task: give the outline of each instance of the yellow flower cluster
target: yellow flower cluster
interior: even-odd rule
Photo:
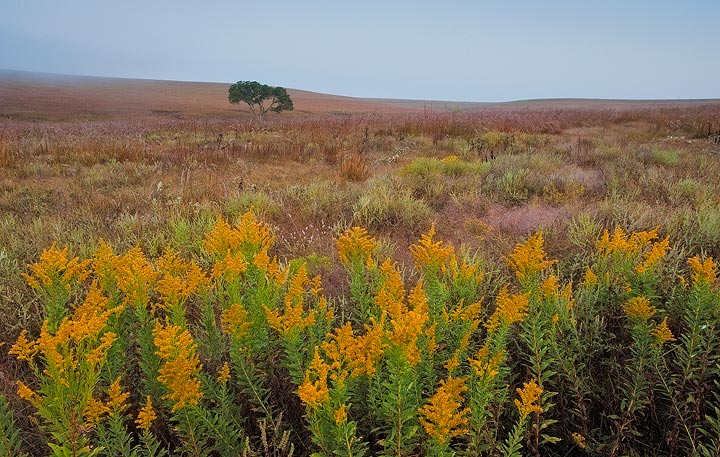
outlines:
[[[145,404],[141,410],[139,411],[138,416],[135,422],[139,429],[146,431],[150,429],[152,425],[152,423],[157,417],[153,407],[150,395],[147,395],[146,399]]]
[[[653,243],[650,250],[645,254],[645,258],[640,264],[635,267],[636,271],[641,274],[651,270],[654,265],[660,260],[665,257],[669,248],[669,237],[666,237],[664,240]]]
[[[427,433],[440,443],[445,443],[454,437],[468,433],[468,418],[469,408],[462,409],[463,393],[468,389],[465,385],[465,378],[456,378],[450,377],[446,380],[441,380],[440,385],[435,394],[429,399],[428,403],[419,409],[421,415],[420,421]]]
[[[447,262],[453,257],[454,249],[452,246],[443,246],[443,241],[433,242],[433,238],[435,234],[435,228],[433,223],[428,232],[422,235],[417,244],[410,246],[410,251],[415,259],[416,265],[420,270],[430,271],[438,269],[445,269]]]
[[[225,384],[229,381],[230,377],[230,369],[229,365],[226,361],[218,371],[217,381],[221,384]]]
[[[523,420],[529,415],[534,412],[540,414],[544,411],[540,404],[540,401],[543,390],[533,379],[530,382],[524,383],[523,388],[518,388],[516,389],[521,399],[515,399],[514,402],[520,413]]]
[[[351,325],[348,321],[342,326],[336,329],[334,333],[329,335],[329,340],[322,343],[322,349],[331,362],[330,367],[335,373],[334,378],[344,378],[348,376],[359,376],[363,374],[370,376],[374,374],[377,361],[382,357],[385,348],[384,337],[384,329],[373,320],[371,325],[366,328],[366,332],[362,335],[355,336]]]
[[[118,259],[116,266],[116,272],[118,288],[125,294],[124,303],[136,306],[146,306],[150,301],[152,290],[159,275],[158,271],[155,268],[146,258],[140,247],[134,247],[123,256]]]
[[[216,280],[224,277],[226,281],[231,282],[237,281],[242,274],[246,271],[248,265],[241,252],[234,253],[228,252],[224,258],[216,260],[213,267],[212,274],[212,278]]]
[[[129,406],[125,403],[129,397],[129,393],[122,390],[119,378],[112,383],[108,389],[108,396],[109,398],[107,404],[108,408],[115,414],[121,413]]]
[[[705,283],[711,285],[715,283],[717,276],[717,265],[713,260],[711,256],[702,261],[696,256],[688,259],[688,263],[690,266],[693,273],[693,282],[696,284]]]
[[[223,332],[231,336],[235,340],[240,340],[247,334],[252,324],[253,323],[247,320],[248,314],[243,305],[237,302],[221,312],[221,321]]]
[[[313,359],[305,374],[305,379],[298,389],[298,395],[304,404],[312,408],[316,408],[323,404],[329,397],[328,380],[328,376],[330,368],[320,357],[318,348],[316,347]]]
[[[667,323],[667,317],[665,317],[651,332],[652,335],[656,337],[659,343],[661,344],[666,342],[675,341],[675,339]]]
[[[462,264],[458,265],[457,258],[453,255],[448,262],[448,267],[451,278],[455,281],[460,280],[471,281],[477,284],[483,280],[484,274],[480,269],[479,263],[469,263],[463,260]]]
[[[159,370],[158,380],[165,385],[170,392],[163,397],[173,401],[172,411],[176,411],[186,406],[193,406],[197,404],[202,394],[200,390],[200,382],[198,375],[202,367],[197,354],[196,344],[188,331],[179,326],[169,324],[163,325],[157,321],[153,330],[154,341],[157,348],[156,354],[162,359],[162,365]]]
[[[32,276],[22,272],[22,275],[30,286],[39,291],[42,287],[49,287],[55,283],[62,286],[69,291],[73,283],[77,284],[83,282],[91,272],[88,268],[90,261],[79,261],[77,257],[68,260],[68,248],[59,250],[54,243],[49,249],[43,251],[40,257],[40,261],[28,266],[32,273]]]
[[[647,319],[653,316],[656,312],[655,308],[651,305],[649,300],[642,296],[635,297],[627,301],[623,307],[625,312],[628,317],[636,319]]]
[[[598,243],[598,249],[601,253],[608,254],[619,253],[633,256],[646,248],[651,241],[657,238],[657,228],[650,231],[633,232],[632,234],[627,235],[621,227],[617,227],[611,237],[606,229]]]
[[[397,314],[389,321],[392,328],[388,334],[388,340],[394,345],[402,350],[405,354],[409,363],[415,365],[420,362],[420,354],[417,342],[419,335],[421,335],[426,324],[430,320],[428,302],[423,290],[423,281],[420,279],[408,298],[408,302],[412,308],[410,309],[404,308],[402,313]]]
[[[525,279],[537,273],[540,273],[556,262],[555,260],[547,260],[543,245],[544,243],[542,233],[539,232],[532,236],[524,243],[517,244],[513,253],[507,256],[505,260],[514,271],[519,279]]]
[[[596,285],[599,281],[597,275],[588,267],[585,272],[584,277],[583,285],[588,286],[588,287]]]
[[[163,301],[162,306],[168,308],[175,304],[181,304],[194,293],[203,287],[207,284],[207,278],[202,270],[194,261],[186,261],[181,258],[179,252],[172,249],[167,249],[161,258],[158,260],[157,265],[162,275],[161,279],[158,280],[155,290],[159,293]]]
[[[385,312],[392,318],[399,316],[407,310],[404,301],[406,291],[405,291],[401,274],[394,264],[388,259],[378,268],[385,279],[380,289],[374,298],[375,304],[379,307],[381,311]]]
[[[91,427],[100,423],[104,417],[106,415],[110,412],[110,408],[101,401],[94,398],[89,398],[83,413],[83,415],[85,418],[85,424],[87,427]]]
[[[368,261],[379,244],[376,239],[369,235],[366,229],[358,227],[354,227],[344,232],[336,241],[338,252],[342,262],[349,263],[353,259],[359,259],[364,265]]]
[[[505,356],[505,351],[499,351],[491,357],[489,353],[489,340],[478,352],[474,359],[470,360],[470,364],[478,377],[489,380],[495,377],[499,372],[499,368]]]
[[[321,289],[319,285],[319,277],[311,281],[308,277],[307,272],[306,265],[302,264],[291,280],[288,290],[284,298],[284,311],[281,315],[277,309],[270,310],[267,306],[264,306],[268,321],[271,326],[283,334],[287,334],[293,331],[300,331],[316,322],[315,310],[310,309],[304,317],[304,296],[306,288],[310,287],[315,292],[319,292]]]
[[[206,234],[204,243],[203,245],[206,251],[215,257],[223,257],[229,253],[235,253],[240,249],[246,254],[254,255],[259,252],[267,250],[272,243],[274,238],[268,225],[258,219],[252,209],[241,216],[239,223],[233,228],[221,218],[217,222],[213,228]]]
[[[485,325],[488,331],[492,333],[502,325],[511,325],[522,320],[526,314],[529,302],[529,292],[522,294],[518,294],[510,295],[508,291],[508,287],[504,286],[501,290],[496,299],[497,306],[493,314]]]

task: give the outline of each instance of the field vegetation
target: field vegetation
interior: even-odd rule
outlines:
[[[720,147],[707,137],[720,127],[720,105],[607,109],[540,109],[333,115],[271,116],[263,122],[222,118],[31,121],[11,118],[0,122],[0,375],[0,453],[11,455],[354,455],[718,455],[720,451],[720,340],[718,333],[720,298],[715,260],[720,254]]]

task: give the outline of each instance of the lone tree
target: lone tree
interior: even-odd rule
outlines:
[[[263,115],[269,111],[277,112],[294,109],[293,103],[285,88],[281,87],[274,87],[259,83],[255,81],[240,81],[230,86],[228,98],[231,104],[238,104],[244,101],[259,120]]]

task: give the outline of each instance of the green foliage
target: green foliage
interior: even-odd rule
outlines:
[[[256,117],[261,118],[269,111],[278,112],[294,109],[293,103],[285,88],[279,87],[273,87],[253,81],[239,81],[229,87],[228,97],[230,104],[246,103]]]
[[[0,394],[0,455],[5,456],[15,456],[19,457],[27,455],[22,452],[22,441],[17,427],[14,420],[13,413],[4,395]]]

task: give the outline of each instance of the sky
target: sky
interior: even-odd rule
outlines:
[[[645,99],[720,98],[720,0],[572,0],[441,1],[311,0],[305,1],[177,0],[0,0],[0,69],[83,75],[218,82],[254,80],[267,84],[349,96],[435,100],[492,101],[568,97]]]

